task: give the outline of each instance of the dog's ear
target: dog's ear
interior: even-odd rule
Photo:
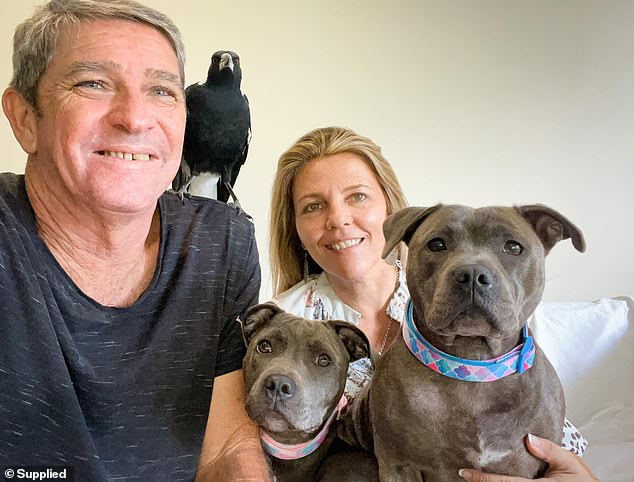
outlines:
[[[245,342],[248,345],[254,334],[276,315],[283,311],[279,306],[272,302],[267,302],[250,307],[245,313],[244,320],[241,319],[242,331]]]
[[[432,207],[408,207],[400,210],[387,217],[383,224],[383,230],[386,243],[381,257],[386,258],[398,243],[402,241],[408,244],[415,230],[425,218],[438,209],[441,205],[440,204]]]
[[[350,361],[352,361],[370,356],[370,344],[365,334],[357,327],[349,322],[338,320],[328,320],[327,323],[331,325],[344,344],[350,356]]]
[[[533,228],[542,243],[547,254],[557,242],[571,238],[574,247],[580,252],[585,252],[585,241],[582,232],[571,222],[555,210],[543,205],[536,204],[521,206],[517,208],[522,216],[526,219]]]

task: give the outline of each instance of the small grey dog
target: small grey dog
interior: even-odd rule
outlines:
[[[544,258],[557,242],[570,237],[577,251],[584,251],[585,245],[581,232],[563,216],[546,206],[498,207],[474,208],[452,205],[438,205],[430,208],[409,207],[392,215],[383,223],[386,240],[384,257],[402,240],[409,246],[406,274],[411,297],[403,334],[377,362],[371,385],[356,398],[349,423],[362,446],[374,447],[381,481],[459,481],[458,469],[470,467],[489,472],[533,478],[544,473],[546,465],[526,451],[523,440],[528,432],[560,443],[565,412],[563,390],[554,369],[525,328],[526,321],[540,301],[544,286]]]
[[[242,325],[243,334],[248,347],[243,366],[247,391],[246,408],[249,415],[261,428],[263,447],[268,454],[277,482],[296,481],[307,482],[321,479],[318,470],[336,435],[334,421],[346,402],[344,391],[349,362],[370,355],[370,345],[364,333],[351,323],[337,320],[321,321],[308,320],[286,312],[273,303],[265,303],[249,308]],[[344,467],[339,473],[347,472],[348,467]]]

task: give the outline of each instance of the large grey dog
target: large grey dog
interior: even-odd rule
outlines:
[[[243,333],[248,346],[244,367],[247,394],[246,407],[248,414],[263,430],[263,445],[268,455],[278,482],[294,481],[309,482],[322,479],[318,470],[336,435],[333,423],[338,411],[345,403],[344,391],[349,362],[370,355],[370,345],[364,333],[351,323],[337,320],[321,321],[309,320],[287,313],[273,303],[265,303],[249,308],[242,325]],[[354,474],[355,467],[346,464],[340,467],[330,468],[322,480],[367,480],[359,472],[359,478]]]
[[[407,208],[392,215],[384,222],[385,256],[402,240],[410,247],[406,275],[411,297],[408,320],[404,324],[404,333],[379,360],[369,389],[356,398],[351,419],[361,443],[373,448],[378,460],[381,481],[459,481],[458,469],[470,467],[490,472],[533,478],[545,472],[545,464],[529,454],[522,441],[526,434],[531,433],[557,442],[561,441],[565,407],[562,387],[552,366],[523,327],[540,300],[544,286],[544,258],[557,242],[570,237],[577,251],[585,251],[582,233],[559,213],[545,206],[499,207],[474,208],[452,205],[438,205],[430,208]]]

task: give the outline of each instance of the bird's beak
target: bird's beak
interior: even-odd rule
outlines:
[[[227,67],[231,70],[233,71],[234,69],[234,65],[231,54],[225,53],[221,55],[221,58],[219,64],[219,69],[222,70]]]

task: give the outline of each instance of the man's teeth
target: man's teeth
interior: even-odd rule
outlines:
[[[328,246],[331,249],[336,250],[340,250],[348,248],[359,244],[362,240],[362,238],[358,238],[358,239],[351,240],[347,240],[335,243]]]
[[[139,160],[146,161],[150,160],[150,155],[146,154],[136,153],[137,154],[130,153],[110,151],[103,151],[103,154],[110,157],[118,158],[128,160]]]

